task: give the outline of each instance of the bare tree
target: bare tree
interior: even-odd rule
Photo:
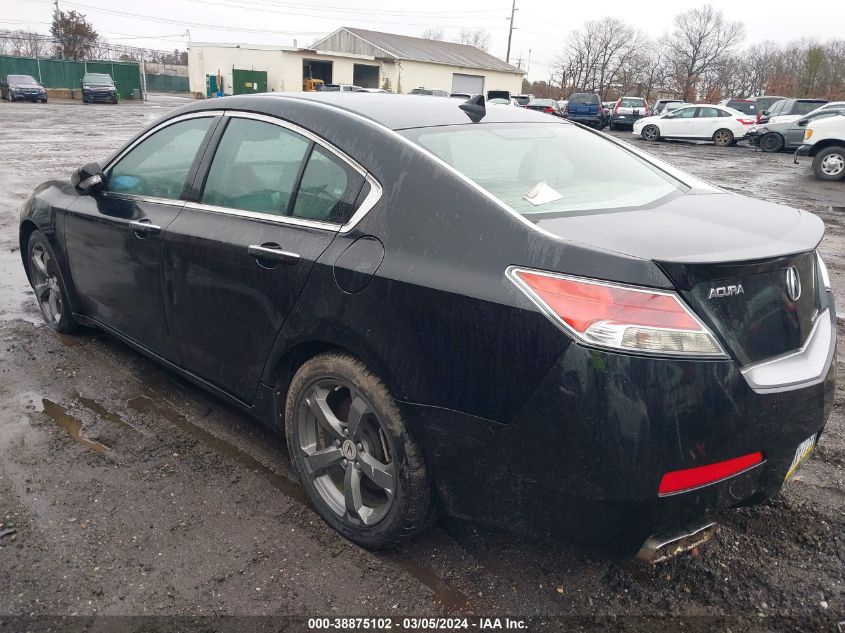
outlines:
[[[444,41],[444,32],[442,28],[434,26],[430,26],[423,31],[421,36],[423,39]]]
[[[734,50],[744,37],[744,29],[742,23],[725,21],[722,11],[718,11],[708,4],[685,12],[675,16],[675,28],[665,39],[667,58],[676,87],[684,99],[690,101],[695,100],[698,84],[706,73],[714,71],[727,54]]]
[[[459,33],[457,41],[458,43],[470,45],[485,51],[488,50],[491,39],[491,33],[485,29],[479,29],[475,30],[471,29],[462,29]]]

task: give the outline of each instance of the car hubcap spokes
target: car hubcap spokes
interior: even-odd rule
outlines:
[[[845,156],[836,154],[832,154],[825,157],[822,161],[821,168],[824,173],[830,176],[835,176],[841,173],[845,170]]]
[[[395,464],[383,426],[372,406],[350,385],[334,379],[317,381],[307,392],[301,403],[297,428],[298,442],[305,466],[303,475],[311,481],[322,498],[337,514],[355,524],[372,525],[384,518],[393,502],[397,476]]]
[[[717,141],[722,144],[726,143],[728,139],[728,135],[725,133],[719,133],[717,136]]]
[[[49,323],[57,323],[61,320],[62,312],[62,303],[61,292],[57,276],[53,274],[50,255],[39,243],[32,248],[31,261],[31,273],[34,292],[45,320]]]

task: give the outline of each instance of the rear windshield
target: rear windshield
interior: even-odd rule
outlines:
[[[731,100],[727,102],[726,106],[734,109],[749,115],[756,114],[757,110],[756,107],[756,103],[752,101],[736,100]]]
[[[629,108],[644,107],[644,99],[642,98],[625,97],[621,99],[620,107]]]
[[[519,95],[514,97],[515,100],[521,105],[526,105],[531,101],[530,97],[521,95]]]
[[[557,105],[555,101],[551,99],[533,99],[527,105],[532,106],[554,107]]]
[[[577,93],[572,95],[569,100],[569,103],[576,105],[597,105],[601,103],[598,95],[594,94],[586,93]]]
[[[677,191],[682,187],[680,183],[623,148],[595,134],[567,124],[526,123],[498,123],[413,129],[401,133],[443,160],[514,210],[525,216],[552,216],[591,210],[609,210],[647,205]]]
[[[798,115],[803,115],[808,113],[820,107],[826,103],[828,103],[824,101],[797,101],[792,110],[791,114]]]
[[[37,85],[36,81],[33,77],[24,75],[10,75],[6,78],[9,85]]]

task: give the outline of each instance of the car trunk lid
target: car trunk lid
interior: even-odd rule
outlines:
[[[564,238],[606,250],[653,261],[664,271],[685,300],[722,341],[727,351],[743,366],[800,348],[825,305],[824,293],[818,287],[814,250],[823,235],[824,225],[816,216],[793,209],[727,193],[697,193],[693,192],[672,196],[648,208],[622,209],[612,212],[579,214],[539,220],[539,227]],[[792,299],[788,294],[787,274],[793,267],[801,286],[801,294]]]
[[[813,251],[754,261],[698,264],[669,262],[657,262],[676,286],[683,298],[722,341],[727,351],[743,366],[755,363],[800,348],[804,343],[823,309],[823,298],[817,280],[816,261]]]

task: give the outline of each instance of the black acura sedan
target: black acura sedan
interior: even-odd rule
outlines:
[[[84,325],[102,329],[286,434],[290,456],[317,511],[337,531],[365,548],[391,547],[419,534],[442,512],[651,559],[694,545],[709,535],[720,510],[760,502],[776,493],[817,443],[832,407],[835,378],[835,313],[826,268],[816,252],[824,224],[809,213],[727,193],[596,131],[523,108],[487,107],[480,95],[467,102],[360,93],[305,93],[237,96],[188,105],[165,115],[101,164],[84,165],[68,180],[40,185],[21,211],[20,236],[22,259],[46,322],[60,332]]]

